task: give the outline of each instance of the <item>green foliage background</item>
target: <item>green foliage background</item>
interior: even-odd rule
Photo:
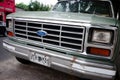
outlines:
[[[52,8],[48,5],[45,5],[37,1],[34,1],[32,2],[27,5],[23,3],[16,4],[16,7],[20,8],[26,11],[48,11]]]

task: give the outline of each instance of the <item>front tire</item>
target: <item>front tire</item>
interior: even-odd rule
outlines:
[[[17,57],[16,56],[17,61],[18,61],[23,64],[30,64],[31,62],[27,60]]]

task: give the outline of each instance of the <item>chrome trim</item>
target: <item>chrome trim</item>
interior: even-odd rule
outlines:
[[[55,46],[58,47],[56,46],[63,47],[66,49],[70,49],[69,50],[73,49],[79,51],[77,50],[82,51],[83,49],[83,45],[84,37],[85,27],[80,25],[65,25],[58,23],[59,24],[47,22],[41,21],[42,22],[37,21],[35,22],[31,20],[32,21],[26,20],[24,20],[14,19],[15,23],[14,30],[15,28],[15,36],[18,37],[24,38],[28,40],[31,39],[34,41],[36,41],[36,39],[41,39],[41,42],[45,44],[46,43],[53,45],[57,45]],[[37,30],[45,30],[45,31],[49,33],[44,37],[40,37],[36,35]],[[65,29],[68,28],[68,30]],[[36,25],[38,26],[33,26]],[[50,31],[52,32],[49,32]],[[33,38],[35,39],[32,39]]]
[[[109,0],[108,0],[110,3],[112,11],[112,17],[115,18],[115,15],[113,5],[111,1]]]
[[[12,17],[11,16],[7,16],[6,19],[12,19]]]
[[[58,19],[58,18],[54,20],[47,18],[48,19],[44,18],[38,18],[40,19],[35,18],[29,19],[25,17],[24,18],[16,17],[14,19],[22,21],[31,21],[35,22],[33,21],[38,22],[42,22],[47,23],[47,22],[51,23],[58,24],[58,23],[62,25],[62,24],[65,25],[75,25],[79,26],[77,25],[86,26],[90,26],[90,21],[85,21],[77,20],[73,21],[75,20],[70,20],[66,19],[68,20],[64,20]]]
[[[117,27],[115,27],[111,26],[111,27],[107,25],[103,25],[99,26],[101,25],[95,26],[96,25],[91,25],[91,27],[89,27],[86,28],[85,43],[84,44],[84,52],[86,52],[87,48],[88,47],[92,47],[101,48],[108,49],[112,52],[111,53],[109,57],[99,56],[96,55],[84,54],[92,57],[95,56],[93,57],[103,58],[112,59],[114,54],[115,44],[116,46],[116,42],[117,36],[116,38],[117,32]],[[95,29],[93,28],[97,29],[96,28],[100,29],[113,30],[114,34],[113,40],[113,44],[108,45],[110,44],[95,43],[92,43],[88,42],[89,31],[90,29],[91,28]],[[102,27],[101,28],[101,26],[102,26]]]
[[[63,60],[73,61],[74,58],[76,58],[75,61],[76,63],[80,63],[86,65],[99,67],[103,68],[103,67],[107,69],[113,69],[114,66],[110,63],[109,66],[107,63],[99,61],[100,62],[93,61],[95,60],[89,60],[88,58],[88,60],[84,58],[75,57],[70,55],[62,54],[61,54],[57,52],[50,51],[45,49],[35,47],[26,45],[24,44],[17,44],[19,43],[15,44],[17,43],[13,41],[8,39],[6,39],[2,42],[4,43],[12,46],[21,48],[26,49],[30,51],[32,51],[32,50],[36,52],[40,52],[39,53],[47,55],[57,57],[55,58],[65,59]],[[90,63],[87,63],[88,62]]]
[[[25,27],[26,26],[15,24],[15,26]]]
[[[53,62],[52,64],[53,64],[52,68],[54,68],[54,69],[62,71],[70,74],[75,75],[79,77],[84,79],[84,78],[88,80],[90,79],[91,80],[108,80],[112,79],[112,80],[115,78],[112,76],[108,76],[100,74],[98,74],[94,73],[81,70],[75,69],[71,70],[71,68],[70,70],[68,66],[57,63]],[[86,75],[83,75],[84,74]]]

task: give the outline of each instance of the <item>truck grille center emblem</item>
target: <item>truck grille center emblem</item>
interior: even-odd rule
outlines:
[[[43,30],[38,30],[37,33],[37,35],[42,37],[47,35],[47,32]]]

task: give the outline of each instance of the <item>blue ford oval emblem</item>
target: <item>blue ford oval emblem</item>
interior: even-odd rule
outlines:
[[[47,35],[47,32],[42,30],[38,30],[37,33],[37,35],[42,37]]]

